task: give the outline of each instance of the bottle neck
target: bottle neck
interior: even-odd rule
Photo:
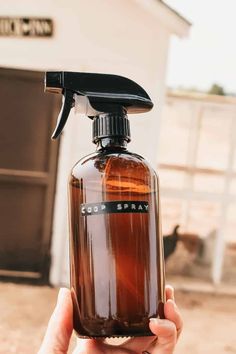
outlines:
[[[128,118],[125,112],[123,110],[122,112],[106,113],[102,113],[97,116],[93,118],[93,141],[96,145],[97,142],[102,140],[102,145],[108,146],[110,145],[114,146],[118,145],[124,145],[124,141],[130,142],[130,127]]]
[[[96,150],[126,150],[127,148],[127,139],[126,139],[122,137],[106,137],[98,140],[96,144],[97,145]]]

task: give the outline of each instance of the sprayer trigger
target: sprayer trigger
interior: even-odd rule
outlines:
[[[70,90],[65,90],[65,91],[62,98],[62,107],[57,120],[57,124],[55,129],[52,135],[52,139],[56,139],[59,136],[63,129],[65,125],[67,120],[70,113],[71,108],[75,105],[74,104],[73,92],[69,91]]]

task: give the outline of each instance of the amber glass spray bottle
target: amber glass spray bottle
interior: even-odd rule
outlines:
[[[64,94],[63,105],[53,137],[55,139],[61,132],[69,115],[70,109],[74,106],[93,120],[93,141],[96,145],[96,152],[80,160],[72,169],[69,181],[70,219],[70,274],[74,313],[74,328],[78,335],[84,337],[104,337],[147,336],[152,335],[149,328],[149,317],[163,317],[164,289],[164,273],[158,178],[153,169],[144,158],[127,150],[127,145],[130,140],[130,129],[127,114],[148,112],[153,105],[147,93],[136,83],[126,78],[114,75],[65,72],[47,72],[45,79],[45,91]]]

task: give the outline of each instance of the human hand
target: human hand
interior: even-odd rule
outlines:
[[[97,340],[93,339],[78,339],[77,346],[73,354],[139,354],[143,353],[158,354],[173,354],[176,343],[182,329],[182,318],[174,300],[174,291],[172,287],[168,286],[166,288],[166,297],[167,301],[164,306],[165,315],[166,319],[150,319],[150,328],[154,335],[153,337],[140,337],[128,339],[122,344],[117,346],[108,344],[102,339]],[[68,350],[69,344],[73,329],[72,314],[72,303],[69,289],[60,289],[60,290],[56,307],[52,315],[41,347],[38,354],[66,354]]]

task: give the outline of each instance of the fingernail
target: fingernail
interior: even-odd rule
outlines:
[[[59,293],[58,291],[57,304],[60,304],[64,299],[66,292],[67,294],[67,289],[65,288],[60,288]]]
[[[174,292],[174,289],[172,285],[168,284],[165,286],[170,289]]]
[[[172,297],[174,298],[174,290],[173,285],[172,287],[169,283],[167,286],[166,284],[166,288],[170,289]]]
[[[150,322],[154,322],[154,323],[158,324],[162,322],[162,320],[158,318],[150,318],[149,320]]]

